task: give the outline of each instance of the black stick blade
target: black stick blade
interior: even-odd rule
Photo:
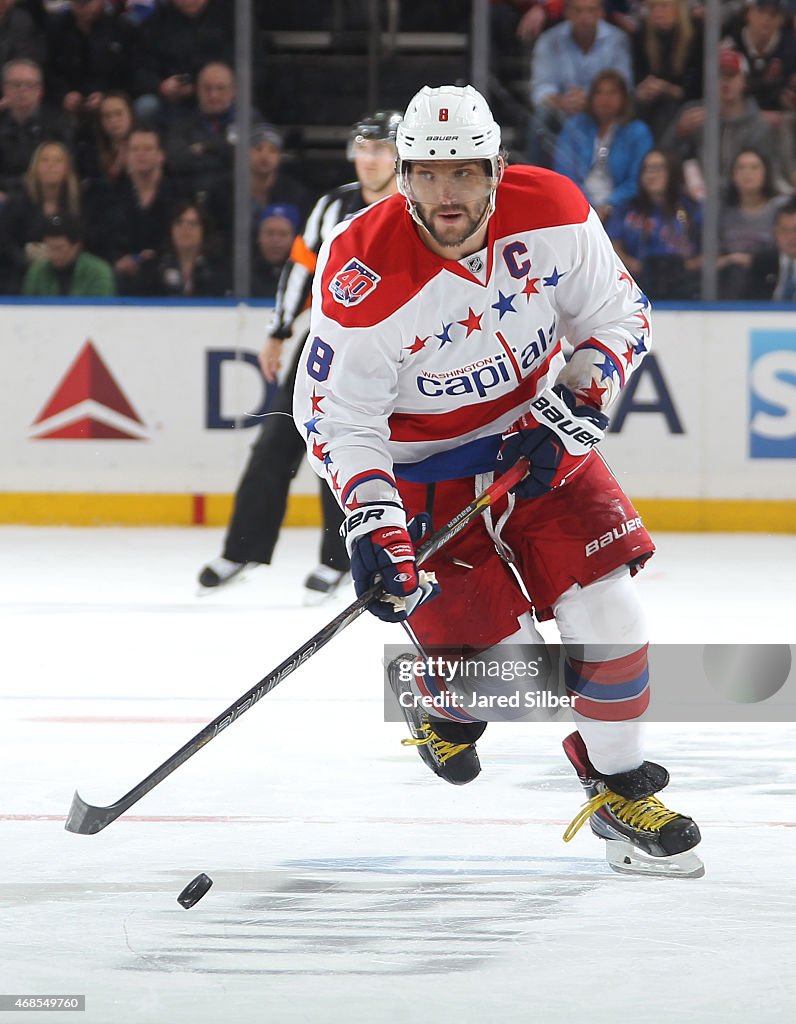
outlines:
[[[85,802],[76,790],[65,824],[65,830],[75,833],[86,835],[96,834],[117,818],[124,808],[117,809],[117,804],[106,807],[93,806]]]

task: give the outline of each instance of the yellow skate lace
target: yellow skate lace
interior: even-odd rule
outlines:
[[[430,746],[437,759],[443,764],[448,760],[467,749],[472,744],[455,744],[443,740],[432,730],[428,724],[423,724],[419,729],[424,735],[419,738],[406,738],[401,741],[403,746]]]
[[[672,812],[653,795],[632,801],[628,800],[609,790],[605,790],[591,798],[581,809],[564,832],[563,838],[565,842],[569,842],[594,813],[607,804],[619,820],[632,827],[651,832],[659,831],[665,824],[681,816],[676,812]]]

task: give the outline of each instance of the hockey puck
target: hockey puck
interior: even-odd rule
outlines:
[[[213,884],[212,879],[204,873],[200,873],[184,888],[177,898],[177,902],[186,910],[191,908],[206,894]]]

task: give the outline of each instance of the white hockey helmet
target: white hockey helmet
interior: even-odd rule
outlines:
[[[446,85],[434,88],[425,85],[410,101],[403,120],[398,127],[396,141],[398,155],[396,169],[399,192],[406,198],[410,214],[420,224],[408,180],[408,165],[411,161],[456,160],[483,160],[489,162],[491,178],[487,219],[494,211],[496,189],[503,169],[503,161],[501,155],[501,132],[484,97],[474,87]]]

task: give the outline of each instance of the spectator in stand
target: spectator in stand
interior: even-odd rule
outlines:
[[[775,154],[774,159],[776,178],[776,184],[779,192],[783,194],[791,194],[796,187],[796,112],[790,111],[783,116],[782,120],[775,130]]]
[[[702,98],[702,28],[695,24],[691,16],[688,0],[648,0],[646,11],[632,40],[634,72],[636,84],[635,95],[637,113],[650,127],[656,140],[660,140],[684,103]]]
[[[660,149],[651,149],[641,163],[636,196],[615,209],[605,227],[618,255],[644,292],[654,299],[685,300],[699,298],[699,271],[701,267],[701,207],[685,194],[682,170],[675,156]]]
[[[137,61],[137,94],[142,94],[136,104],[137,115],[146,118],[159,118],[167,123],[177,113],[184,112],[195,94],[195,81],[200,69],[212,61],[220,61],[232,65],[234,58],[233,4],[226,0],[173,0],[156,8],[153,14],[142,23],[140,33],[140,50]]]
[[[16,6],[17,0],[0,0],[0,68],[15,58],[28,58],[42,65],[46,57],[46,46],[44,36],[39,30],[29,12]]]
[[[166,147],[168,164],[171,171],[192,194],[206,196],[219,185],[230,187],[229,178],[232,172],[235,138],[235,77],[231,67],[221,62],[211,62],[202,68],[196,79],[196,103],[193,110],[176,118],[167,136]],[[253,117],[257,119],[259,115],[254,110]]]
[[[490,27],[493,51],[501,55],[518,54],[531,47],[543,30],[561,19],[563,11],[563,0],[491,0],[490,17]]]
[[[132,80],[131,56],[133,51],[134,29],[129,22],[105,11],[104,0],[71,0],[68,11],[51,19],[48,32],[49,50],[48,68],[49,94],[61,107],[66,114],[78,117],[95,114],[105,93],[112,90],[130,91]]]
[[[0,214],[0,236],[3,240],[3,256],[2,289],[5,293],[16,294],[29,264],[42,255],[43,232],[47,219],[56,215],[80,218],[82,202],[80,184],[74,171],[70,153],[63,144],[56,142],[41,143],[34,153],[24,177],[22,190],[10,195]]]
[[[282,136],[273,125],[263,122],[254,126],[251,134],[250,163],[250,189],[253,237],[263,210],[271,204],[285,204],[299,208],[301,223],[306,219],[309,206],[309,196],[303,185],[293,179],[283,168],[284,146]],[[221,182],[212,190],[208,203],[215,223],[229,230],[233,217],[233,195],[231,181]]]
[[[731,48],[721,48],[719,56],[720,176],[722,190],[728,185],[731,165],[738,153],[744,149],[756,149],[770,160],[773,150],[773,136],[771,127],[762,119],[759,107],[754,99],[746,95],[747,62],[743,55]],[[697,200],[704,198],[704,183],[702,172],[703,128],[706,110],[700,101],[686,105],[667,131],[662,142],[662,148],[674,150],[685,164],[687,187],[690,195]]]
[[[24,279],[22,293],[27,296],[41,296],[106,297],[115,295],[115,286],[112,268],[103,260],[83,250],[80,222],[69,216],[57,215],[47,219],[43,229],[43,258],[34,261],[28,269]]]
[[[253,128],[251,136],[250,165],[250,192],[252,200],[254,217],[259,217],[265,207],[274,203],[285,203],[298,207],[303,220],[308,212],[309,196],[304,186],[291,177],[283,167],[284,153],[284,146],[281,134],[271,125],[263,122]]]
[[[19,187],[35,150],[42,142],[50,140],[71,144],[72,133],[64,118],[56,112],[43,105],[43,76],[40,66],[26,57],[9,61],[2,69],[2,95],[0,115],[0,193],[5,194],[12,187]]]
[[[628,84],[619,72],[610,69],[597,73],[590,86],[586,111],[567,120],[557,140],[554,161],[554,170],[572,179],[582,189],[603,222],[617,205],[628,200],[636,194],[640,166],[643,156],[652,148],[653,140],[648,126],[642,121],[633,118],[632,100]]]
[[[209,236],[207,221],[201,207],[191,200],[183,200],[173,211],[169,225],[169,244],[159,264],[157,275],[159,295],[170,297],[195,298],[221,297],[229,292],[229,282],[227,276],[206,250],[206,243]]]
[[[128,20],[137,25],[142,23],[153,14],[158,4],[158,0],[113,0],[113,5],[118,14],[123,14]]]
[[[110,92],[103,97],[94,120],[93,137],[90,141],[86,140],[78,145],[78,169],[82,179],[107,185],[116,181],[126,171],[128,138],[135,123],[131,101],[125,93]]]
[[[754,256],[772,247],[777,212],[786,200],[776,195],[770,163],[761,153],[753,149],[743,149],[733,160],[726,198],[721,207],[719,221],[719,298],[732,299],[745,296],[750,288],[749,274]]]
[[[791,303],[796,302],[796,200],[791,198],[777,210],[774,231],[774,241],[775,245],[755,255],[750,268],[748,290],[745,298],[756,300],[771,300]]]
[[[164,174],[165,155],[158,132],[150,128],[135,128],[128,138],[127,172],[90,213],[93,241],[89,247],[112,263],[120,295],[157,295],[156,273],[159,261],[167,241],[170,213],[183,196],[173,181]]]
[[[565,21],[546,30],[541,34],[534,49],[531,72],[531,98],[534,110],[529,146],[534,162],[550,163],[555,138],[567,118],[586,109],[589,88],[596,74],[600,71],[611,68],[617,71],[631,84],[633,80],[628,38],[626,34],[605,21],[602,0],[567,0]]]
[[[731,44],[745,56],[748,66],[747,93],[755,99],[765,118],[774,128],[778,125],[786,109],[792,109],[796,104],[794,81],[796,74],[796,42],[791,25],[786,26],[786,18],[790,21],[792,17],[784,0],[750,0],[745,10],[745,23],[730,36]]]
[[[263,209],[257,229],[251,272],[251,296],[257,298],[275,298],[282,270],[288,259],[301,222],[299,210],[294,206],[286,204],[273,204]]]

